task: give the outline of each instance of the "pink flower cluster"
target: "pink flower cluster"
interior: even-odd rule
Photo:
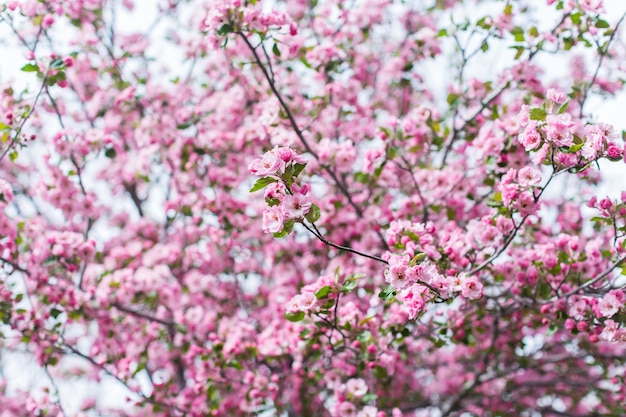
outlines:
[[[308,161],[289,147],[276,147],[254,160],[248,165],[251,173],[264,179],[275,180],[266,188],[265,198],[268,205],[263,212],[263,230],[267,233],[278,233],[282,231],[286,221],[300,221],[311,210],[312,204],[307,195],[310,189],[307,184],[300,186],[293,180]]]
[[[332,291],[336,290],[337,285],[333,277],[324,275],[318,278],[314,283],[303,286],[298,294],[292,297],[287,303],[285,309],[288,312],[292,313],[301,311],[306,312],[319,305],[316,295],[317,292],[324,287],[328,287]]]
[[[301,193],[283,195],[279,205],[266,207],[263,213],[263,230],[266,232],[275,233],[280,232],[283,228],[284,222],[290,220],[301,220],[309,211],[312,205],[307,196],[308,187],[304,186],[300,191]]]
[[[50,255],[66,259],[72,259],[77,256],[80,260],[89,261],[96,252],[95,241],[92,239],[85,240],[82,234],[73,232],[60,232],[52,231],[48,233],[48,242],[50,245]]]
[[[615,219],[613,220],[622,224],[615,225],[618,227],[625,227],[624,223],[626,222],[626,192],[622,192],[620,200],[613,200],[607,196],[598,201],[597,197],[593,196],[588,200],[587,205],[588,207],[597,209],[601,217],[607,219]]]
[[[501,202],[506,207],[514,209],[524,216],[534,213],[540,208],[539,202],[536,202],[533,190],[538,187],[541,182],[541,174],[535,167],[527,166],[517,170],[512,168],[502,177],[501,182],[497,185],[497,189],[500,193]]]
[[[288,14],[280,10],[274,10],[264,11],[261,6],[261,2],[256,5],[240,0],[224,0],[211,3],[207,17],[204,22],[205,29],[212,35],[216,33],[220,36],[241,28],[248,30],[266,31],[271,28],[282,28],[287,27],[290,35],[294,37],[297,33],[297,25]],[[231,25],[230,31],[223,32],[225,25]]]
[[[280,147],[276,146],[271,150],[267,152],[260,158],[255,159],[247,166],[252,174],[260,177],[275,176],[279,176],[285,172],[287,165],[295,163],[300,164],[306,164],[307,160],[292,149],[288,147]]]
[[[409,261],[409,256],[389,255],[389,268],[385,270],[385,281],[399,291],[398,297],[410,319],[415,319],[423,310],[427,302],[432,301],[437,297],[448,299],[459,293],[464,297],[470,299],[480,299],[483,294],[483,284],[474,276],[469,276],[463,273],[455,275],[444,275],[440,273],[435,265],[427,260],[420,263],[415,262],[415,258]]]
[[[604,157],[615,161],[624,158],[624,147],[618,144],[618,136],[611,125],[602,123],[596,124],[587,124],[582,129],[580,120],[573,119],[571,114],[565,112],[569,103],[567,102],[565,93],[555,89],[548,89],[544,105],[539,108],[532,108],[527,105],[523,105],[518,116],[523,132],[518,136],[518,140],[526,151],[537,152],[531,156],[534,163],[538,164],[544,161],[551,149],[560,151],[557,160],[575,166],[578,159],[589,161]]]

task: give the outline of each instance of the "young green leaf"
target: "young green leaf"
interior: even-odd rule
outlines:
[[[274,178],[270,177],[265,177],[257,180],[253,186],[250,190],[250,192],[255,192],[260,190],[264,188],[270,184],[275,182],[278,181]]]
[[[311,207],[309,211],[305,216],[306,219],[311,223],[315,223],[321,217],[321,213],[320,208],[316,205],[311,203]]]
[[[305,313],[301,311],[296,311],[298,312],[285,312],[284,317],[288,320],[292,322],[298,322],[303,320],[305,316]]]

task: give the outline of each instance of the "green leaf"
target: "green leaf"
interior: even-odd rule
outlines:
[[[434,342],[434,346],[437,348],[440,348],[446,346],[446,341],[442,339],[438,339]]]
[[[360,183],[365,184],[369,183],[369,175],[365,173],[361,172],[356,172],[354,175],[354,177],[355,181]]]
[[[569,98],[564,104],[560,106],[557,113],[560,114],[564,113],[568,108],[570,103],[570,102]]]
[[[142,370],[146,369],[146,363],[142,362],[138,363],[136,368],[132,375],[133,377],[139,374]]]
[[[233,368],[238,370],[242,370],[243,368],[243,367],[239,361],[235,359],[231,359],[226,365],[228,367]]]
[[[329,286],[325,286],[321,288],[315,293],[315,295],[317,299],[322,299],[327,298],[329,294],[331,291],[331,287]]]
[[[279,232],[273,233],[273,237],[276,238],[282,238],[284,237],[289,233],[283,229],[283,230]]]
[[[54,75],[47,78],[46,81],[46,85],[48,86],[52,86],[56,84],[60,81],[65,81],[66,79],[66,75],[64,71],[59,71],[58,73]]]
[[[492,25],[491,24],[492,20],[491,19],[487,19],[487,17],[481,17],[476,23],[477,26],[482,28],[488,30],[490,29]],[[447,36],[447,31],[446,34]]]
[[[275,178],[269,177],[265,177],[257,180],[253,186],[250,190],[250,192],[256,192],[277,181]]]
[[[372,335],[371,332],[366,330],[367,331],[365,331],[361,333],[357,336],[357,340],[362,343],[367,343],[372,339]]]
[[[565,51],[569,51],[574,45],[574,41],[571,37],[567,37],[563,39],[564,45],[564,49]]]
[[[311,208],[305,216],[306,219],[311,223],[315,223],[321,217],[321,213],[320,209],[317,205],[313,204],[311,204]]]
[[[480,49],[484,52],[488,51],[489,47],[488,41],[487,43],[486,41],[482,43]]]
[[[541,281],[538,285],[537,291],[537,295],[542,299],[546,299],[550,298],[552,291],[550,285],[543,281]]]
[[[301,164],[297,163],[293,165],[293,177],[297,177],[303,170],[306,166],[306,164]]]
[[[272,49],[272,51],[275,56],[280,57],[281,55],[281,53],[276,43],[274,43]]]
[[[349,292],[353,290],[357,287],[357,280],[355,279],[350,279],[343,283],[341,290],[344,292]]]
[[[112,159],[116,157],[116,150],[113,148],[109,148],[105,150],[105,156],[108,158]]]
[[[558,326],[554,323],[550,325],[548,330],[546,333],[547,336],[551,336],[555,334],[558,330]]]
[[[520,27],[516,27],[511,30],[511,33],[514,37],[515,41],[519,42],[523,42],[525,39],[524,34],[524,30]]]
[[[550,274],[555,275],[560,273],[562,269],[560,263],[557,263],[554,267],[549,270]]]
[[[233,25],[229,23],[225,23],[227,24],[223,24],[217,31],[217,34],[221,36],[227,35],[228,34],[234,32],[235,29]]]
[[[310,69],[313,68],[312,66],[303,55],[301,58],[300,56],[300,62],[306,67]]]
[[[294,220],[289,220],[283,223],[283,230],[287,233],[291,233],[293,229],[295,222]]]
[[[288,165],[282,175],[280,175],[280,178],[287,183],[288,186],[291,186],[293,183],[295,169],[295,165]]]
[[[447,97],[447,102],[450,106],[451,105],[460,97],[458,94],[453,93],[449,93]]]
[[[520,58],[523,54],[525,50],[525,47],[521,46],[512,46],[509,48],[516,49],[517,51],[515,57],[514,55],[514,60],[516,60]]]
[[[376,366],[373,371],[374,376],[378,379],[382,379],[387,378],[388,374],[386,368],[385,368],[381,366]]]
[[[539,121],[543,121],[546,119],[546,115],[547,115],[545,110],[541,108],[532,108],[529,113],[530,119],[533,120]]]
[[[276,206],[280,204],[280,200],[275,198],[268,198],[270,197],[266,198],[266,202],[270,208],[271,207]]]
[[[575,144],[570,147],[569,146],[568,152],[571,153],[575,153],[579,151],[583,146],[585,144],[581,143],[578,143],[580,144]]]
[[[305,316],[305,313],[301,311],[296,311],[298,312],[285,312],[284,317],[288,320],[292,322],[298,322],[303,320]]]
[[[57,59],[53,59],[50,63],[50,68],[53,69],[58,70],[65,69],[65,64],[63,60],[59,58],[55,58]]]
[[[24,65],[21,69],[21,71],[26,72],[39,72],[39,67],[35,64],[29,64],[31,63]]]
[[[426,258],[428,256],[424,253],[420,252],[421,253],[418,253],[413,257],[409,263],[409,266],[413,267],[413,266],[421,264]]]
[[[598,28],[603,28],[601,29],[609,28],[610,26],[610,25],[607,21],[600,19],[597,22],[596,20],[595,27]]]
[[[378,297],[385,300],[389,300],[396,296],[396,292],[393,286],[389,285],[388,287],[379,293]]]

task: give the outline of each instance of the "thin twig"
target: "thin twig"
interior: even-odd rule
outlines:
[[[588,97],[588,93],[595,83],[597,78],[603,62],[609,51],[609,46],[613,41],[618,30],[620,26],[626,17],[626,11],[616,24],[614,29],[605,45],[604,50],[600,48],[600,57],[591,80],[588,85],[585,86],[583,90],[583,94],[579,102],[579,117],[582,118],[584,105]]]
[[[314,225],[310,227],[302,221],[301,224],[321,241],[326,244],[337,249],[356,254],[388,265],[388,261],[387,261],[380,257],[362,252],[348,247],[336,244],[330,241],[324,237]]]
[[[264,64],[255,47],[250,42],[245,33],[240,30],[236,32],[243,40],[253,55],[256,63],[260,68],[272,92],[279,102],[289,121],[294,132],[304,147],[306,151],[319,160],[319,156],[312,148],[304,137],[303,133],[299,126],[291,110],[282,95],[278,90],[272,76]],[[336,173],[328,166],[322,164],[321,166],[324,171],[330,175],[336,185],[348,201],[350,205],[355,211],[359,218],[363,218],[363,211],[354,201],[350,193],[344,184],[340,180]],[[381,241],[383,247],[387,250],[390,250],[380,231],[376,231]]]

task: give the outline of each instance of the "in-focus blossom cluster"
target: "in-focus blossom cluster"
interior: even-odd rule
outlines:
[[[251,191],[256,191],[265,188],[265,198],[267,205],[263,213],[263,230],[267,233],[286,234],[291,231],[295,222],[301,221],[306,217],[311,222],[315,222],[319,217],[319,208],[310,201],[309,193],[310,187],[306,184],[300,186],[296,181],[297,178],[307,164],[307,160],[289,147],[275,147],[260,158],[254,159],[248,166],[251,173],[261,178],[256,182]]]
[[[542,107],[531,107],[527,105],[523,105],[518,117],[523,132],[518,135],[518,141],[526,151],[532,152],[531,158],[535,164],[540,164],[548,158],[552,158],[561,165],[567,168],[585,166],[588,162],[603,158],[607,158],[614,161],[625,159],[624,146],[613,126],[603,123],[583,125],[581,121],[574,118],[568,110],[570,100],[562,91],[554,89],[548,89],[545,100]]]
[[[287,172],[287,167],[292,166],[297,164],[306,166],[307,160],[292,149],[288,147],[279,147],[277,146],[268,151],[260,158],[255,159],[247,166],[252,174],[261,177],[274,176],[280,178],[280,176]]]
[[[501,202],[504,207],[510,208],[518,212],[523,216],[526,216],[537,212],[540,207],[540,203],[536,197],[542,178],[541,172],[536,168],[532,166],[525,166],[519,170],[511,169],[502,177],[501,182],[496,186],[499,193],[496,198]]]
[[[208,14],[204,22],[204,28],[212,42],[216,48],[221,42],[223,35],[239,31],[255,31],[261,33],[267,33],[270,29],[279,30],[286,27],[288,33],[292,36],[297,34],[297,25],[288,14],[275,8],[272,10],[263,10],[262,1],[254,1],[254,2],[238,0],[222,0],[211,2],[208,10]]]
[[[445,248],[440,252],[436,247],[436,242],[433,237],[436,231],[432,223],[412,223],[408,221],[392,222],[387,232],[387,243],[403,249],[403,255],[392,254],[388,252],[384,256],[390,266],[384,271],[385,280],[391,287],[381,293],[381,298],[390,299],[395,295],[402,304],[410,319],[415,319],[424,309],[427,303],[442,299],[449,300],[460,294],[464,297],[472,300],[482,298],[484,285],[476,277],[451,269],[442,274],[435,262],[442,258],[442,252],[446,253]]]
[[[427,260],[421,261],[423,252],[410,260],[408,256],[388,255],[389,268],[385,270],[385,280],[393,289],[410,319],[415,319],[424,310],[426,303],[441,299],[449,300],[460,294],[465,298],[474,300],[483,297],[483,284],[474,276],[469,276],[462,272],[454,275],[447,275],[441,274],[433,263]],[[384,290],[380,297],[389,298]]]

